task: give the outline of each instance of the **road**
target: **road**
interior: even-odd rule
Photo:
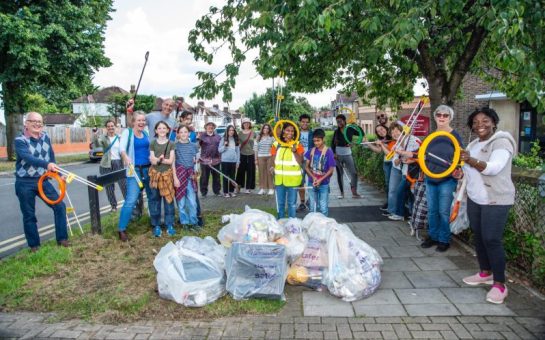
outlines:
[[[23,226],[22,215],[19,206],[19,202],[15,193],[15,179],[14,175],[5,175],[0,177],[0,258],[12,254],[18,250],[27,246],[23,231]],[[74,180],[72,183],[67,185],[67,191],[78,215],[82,224],[89,222],[88,214],[89,210],[88,191],[86,186]],[[38,196],[36,202],[36,214],[41,237],[43,241],[54,237],[54,221],[52,209],[46,206]],[[84,163],[83,164],[64,166],[62,167],[85,178],[89,175],[98,175],[98,163]],[[105,190],[99,193],[101,207],[105,208],[101,211],[109,211],[109,205]],[[116,184],[116,194],[119,203],[123,198]],[[74,232],[79,232],[74,220],[72,224],[72,228]],[[74,216],[69,213],[69,217]]]

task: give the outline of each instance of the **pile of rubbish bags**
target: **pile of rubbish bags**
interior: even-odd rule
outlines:
[[[320,291],[326,289],[333,295],[347,301],[355,301],[371,295],[380,286],[382,259],[376,250],[354,235],[349,227],[319,213],[309,213],[303,220],[295,218],[277,220],[269,213],[247,207],[243,214],[230,214],[222,217],[222,222],[227,223],[218,233],[219,244],[209,236],[204,239],[186,236],[175,244],[171,242],[162,248],[153,263],[156,269],[160,296],[190,307],[199,307],[214,301],[228,292],[235,300],[254,298],[284,299],[284,284],[301,285]]]

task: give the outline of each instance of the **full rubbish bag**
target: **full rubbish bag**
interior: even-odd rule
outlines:
[[[310,238],[307,243],[303,252],[297,260],[293,262],[288,271],[287,282],[291,285],[301,285],[320,291],[323,289],[323,280],[326,275],[328,267],[328,250],[326,242],[315,238]]]
[[[332,295],[339,297],[348,302],[358,300],[371,295],[379,287],[381,280],[381,274],[380,267],[382,264],[382,259],[376,250],[360,239],[355,236],[348,226],[339,223],[337,226],[333,227],[329,235],[328,244],[328,270],[324,283]]]
[[[225,250],[210,237],[203,239],[196,237],[185,237],[176,244],[169,242],[159,252],[154,261],[154,266],[157,272],[157,283],[160,297],[171,300],[188,307],[201,307],[216,300],[225,294],[225,277],[224,266]]]
[[[273,242],[284,235],[284,231],[273,215],[257,209],[252,209],[246,206],[243,214],[231,214],[222,216],[222,223],[230,222],[222,228],[218,233],[218,239],[223,246],[230,247],[233,242],[254,243],[260,243]]]
[[[283,228],[284,232],[284,236],[278,238],[275,242],[279,244],[284,244],[287,249],[288,262],[292,263],[299,257],[300,257],[304,250],[308,240],[308,238],[302,227],[302,223],[301,219],[295,218],[290,218],[277,221]]]
[[[232,243],[232,247],[228,250],[226,262],[226,272],[227,276],[226,289],[235,300],[239,300],[252,298],[280,299],[284,300],[284,288],[287,270],[287,255],[285,246],[273,243],[237,243]]]

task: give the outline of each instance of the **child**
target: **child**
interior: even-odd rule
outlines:
[[[223,178],[223,189],[224,197],[235,197],[234,188],[233,184],[226,177],[233,179],[240,162],[240,154],[239,137],[233,125],[229,125],[224,135],[219,144],[218,148],[221,155],[221,170],[225,175]]]
[[[296,142],[291,146],[282,146],[275,140],[271,149],[271,154],[274,158],[270,171],[274,171],[275,176],[274,180],[276,188],[277,218],[285,218],[284,211],[287,195],[288,217],[292,218],[296,217],[297,192],[302,180],[302,171],[301,164],[303,160],[304,148],[300,143]],[[283,124],[280,139],[285,143],[289,143],[293,141],[295,130],[294,126],[290,124]]]
[[[195,160],[198,159],[198,147],[196,143],[191,143],[189,139],[190,131],[187,126],[181,125],[177,130],[177,138],[175,156],[175,161],[173,168],[176,174],[174,178],[174,185],[176,188],[176,198],[179,210],[180,222],[184,229],[197,228],[198,221],[197,216],[197,198],[196,175],[194,169]]]
[[[325,146],[324,142],[325,132],[321,129],[316,129],[313,134],[313,141],[315,146],[307,151],[305,155],[306,163],[305,170],[309,177],[308,180],[308,184],[312,186],[309,197],[310,201],[310,211],[316,212],[319,204],[319,211],[326,216],[328,216],[328,207],[329,185],[330,177],[331,177],[336,166],[333,151]]]
[[[156,123],[154,131],[156,139],[150,143],[150,157],[151,166],[149,170],[150,184],[150,191],[151,195],[148,199],[148,205],[151,218],[151,222],[154,227],[154,237],[161,237],[161,202],[164,202],[165,218],[165,223],[167,227],[167,232],[170,236],[175,235],[174,224],[174,201],[175,195],[173,183],[173,174],[172,165],[174,161],[174,151],[175,145],[168,138],[171,129],[165,121],[160,121]]]
[[[260,190],[257,194],[262,195],[274,195],[273,175],[268,171],[272,160],[271,155],[271,148],[274,141],[274,138],[272,134],[272,128],[268,123],[264,123],[254,145],[255,158],[258,169]]]

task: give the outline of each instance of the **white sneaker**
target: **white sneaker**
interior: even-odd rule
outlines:
[[[393,214],[387,217],[389,218],[389,219],[397,221],[403,221],[404,219],[404,217],[397,215]]]
[[[249,194],[251,193],[251,190],[250,189],[246,189],[245,188],[244,193]]]
[[[339,199],[343,199],[344,198],[344,194],[341,194],[336,197]]]
[[[265,192],[264,189],[260,189],[258,193],[258,195],[262,195],[266,193]]]
[[[269,195],[274,195],[274,189],[269,189],[268,194]]]

